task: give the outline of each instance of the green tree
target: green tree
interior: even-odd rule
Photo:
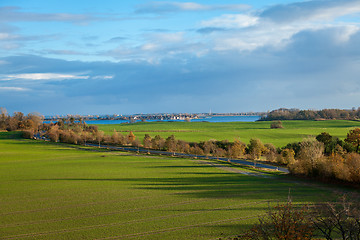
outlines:
[[[325,154],[327,154],[329,155],[335,152],[336,150],[337,145],[341,144],[341,141],[336,137],[331,136],[329,133],[325,132],[322,133],[316,136],[316,139],[324,144],[324,148]]]
[[[328,133],[326,132],[324,132],[316,136],[316,140],[318,140],[320,142],[324,143],[324,145],[325,145],[329,144],[332,140],[332,136]]]
[[[345,140],[345,142],[351,143],[352,145],[356,146],[356,152],[360,151],[359,150],[360,142],[360,128],[356,128],[354,129],[349,131]]]
[[[287,164],[285,165],[291,164],[295,162],[295,157],[294,159],[295,153],[292,149],[283,149],[277,159],[277,162],[281,164]]]

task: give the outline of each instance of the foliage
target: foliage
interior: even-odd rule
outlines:
[[[313,226],[310,222],[309,213],[309,209],[305,206],[298,208],[291,203],[291,201],[285,204],[280,204],[273,208],[274,209],[270,208],[265,216],[259,218],[259,223],[253,227],[244,235],[243,239],[266,240],[276,239],[279,240],[291,239],[292,240],[305,240],[312,239],[314,230]]]
[[[230,146],[229,151],[229,157],[234,158],[240,158],[244,156],[246,149],[246,144],[237,139],[235,139],[233,144]]]
[[[27,132],[28,134],[30,130],[34,133],[38,131],[41,125],[43,117],[38,114],[33,113],[29,113],[29,114],[25,116],[24,114],[20,112],[15,112],[12,117],[8,114],[6,109],[4,108],[0,108],[0,130],[14,131],[17,130],[28,130]]]
[[[151,148],[152,146],[152,139],[150,135],[149,134],[145,134],[145,136],[143,140],[143,144],[145,148]]]
[[[270,126],[271,129],[283,128],[282,122],[279,120],[275,121],[273,121]]]
[[[337,239],[348,240],[360,240],[360,198],[356,195],[349,196],[343,195],[338,202],[320,202],[309,207],[305,205],[296,208],[290,201],[286,204],[277,205],[276,207],[270,208],[265,216],[259,217],[259,223],[255,225],[246,233],[238,237],[230,239],[237,240],[237,239],[260,240],[275,240],[296,239],[300,240],[305,239],[322,239],[333,240]]]
[[[360,239],[360,211],[359,198],[352,196],[352,202],[348,201],[346,196],[342,196],[339,202],[333,202],[319,203],[315,205],[313,213],[311,214],[313,226],[318,230],[319,237],[325,238],[329,240],[338,239],[349,240],[356,240]]]
[[[308,138],[308,139],[303,140],[300,144],[300,148],[298,160],[293,163],[289,165],[289,169],[292,173],[305,175],[308,176],[318,176],[319,174],[319,169],[318,167],[319,159],[323,157],[324,146],[323,143],[319,142],[315,139]]]
[[[22,131],[22,136],[25,138],[29,139],[33,138],[34,134],[33,130],[26,130]]]
[[[262,154],[266,152],[267,149],[266,148],[263,143],[262,143],[260,139],[254,138],[252,139],[251,139],[249,144],[248,145],[249,153],[251,158],[254,159],[259,159]]]
[[[128,143],[132,143],[136,138],[136,137],[132,131],[131,130],[127,136]]]
[[[295,161],[295,157],[294,159],[295,153],[292,149],[283,149],[276,159],[277,161],[277,163],[287,165],[293,164]]]
[[[326,147],[329,147],[329,144],[334,145],[334,138],[328,134],[324,133],[316,137],[322,142],[320,142],[314,139],[309,139],[305,140],[299,144],[300,148],[298,156],[295,161],[289,164],[289,168],[290,172],[297,175],[301,175],[319,178],[323,180],[337,180],[355,183],[360,183],[360,155],[354,152],[347,153],[339,144],[336,144],[329,156],[323,156],[327,152]],[[335,139],[336,143],[340,141]],[[352,129],[349,133],[353,133]]]
[[[174,135],[172,135],[168,137],[165,141],[165,150],[169,151],[170,152],[175,152],[177,148],[177,140],[176,140]]]
[[[355,147],[356,145],[356,152],[359,152],[360,140],[360,128],[356,128],[352,130],[350,130],[350,131],[347,135],[346,139],[345,140],[345,141],[354,145]]]
[[[344,146],[344,142],[336,137],[331,136],[329,133],[325,132],[322,133],[316,136],[316,139],[324,144],[324,153],[328,155],[330,155],[338,151]]]
[[[320,119],[318,120],[327,119],[344,119],[342,120],[359,119],[360,117],[360,107],[356,110],[329,109],[317,110],[305,110],[293,109],[279,108],[281,109],[274,110],[267,114],[268,115],[263,117],[260,119],[264,121],[283,120],[313,120]]]

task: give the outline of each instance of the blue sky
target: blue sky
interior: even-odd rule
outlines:
[[[10,112],[21,111],[25,113],[38,112],[46,115],[63,114],[119,114],[173,112],[230,112],[265,111],[282,107],[308,109],[359,107],[360,93],[360,0],[260,1],[225,0],[221,1],[149,1],[142,0],[122,1],[115,0],[97,1],[74,1],[16,0],[1,0],[0,7],[0,104]]]

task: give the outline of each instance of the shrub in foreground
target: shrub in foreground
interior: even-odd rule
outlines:
[[[333,240],[337,239],[348,240],[360,240],[360,203],[358,195],[349,197],[344,195],[336,202],[331,202],[319,203],[309,207],[305,205],[301,206],[295,206],[289,201],[285,204],[280,204],[273,208],[269,208],[268,212],[263,216],[259,216],[259,223],[254,225],[250,230],[234,238],[226,238],[229,240],[238,240],[242,239],[253,240],[299,240],[322,239]]]
[[[312,239],[314,231],[314,227],[312,225],[310,221],[309,214],[309,209],[305,206],[298,208],[290,202],[284,204],[278,205],[272,209],[270,208],[267,214],[263,217],[259,217],[259,223],[250,229],[243,237],[243,239],[288,239],[305,240]]]

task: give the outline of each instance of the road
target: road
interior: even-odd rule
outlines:
[[[187,158],[207,159],[214,160],[219,160],[227,162],[235,163],[240,165],[254,167],[263,169],[268,170],[276,170],[285,173],[289,173],[289,170],[287,168],[279,167],[262,163],[257,162],[255,161],[251,161],[221,157],[216,157],[200,155],[182,153],[170,152],[155,150],[146,149],[133,147],[120,147],[108,145],[100,145],[101,148],[105,148],[115,150],[127,151],[152,154],[158,155],[175,156]],[[98,144],[94,144],[86,143],[85,146],[98,147],[100,146]]]

